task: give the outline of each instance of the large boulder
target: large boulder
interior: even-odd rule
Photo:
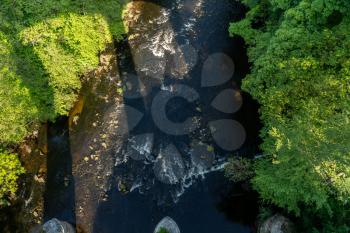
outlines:
[[[66,222],[61,221],[55,218],[54,218],[50,220],[43,225],[39,232],[50,233],[76,233],[75,229],[68,223]]]
[[[275,215],[269,218],[264,222],[263,222],[259,228],[259,233],[295,233],[294,225],[293,224],[290,220],[283,216],[278,214]]]

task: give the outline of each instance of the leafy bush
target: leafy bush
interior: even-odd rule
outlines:
[[[301,214],[301,218],[298,220],[297,224],[300,232],[325,233],[350,233],[349,219],[350,221],[349,211],[350,207],[338,201],[334,200],[330,200],[329,203],[333,212],[331,215],[325,210],[321,211],[317,211],[310,208],[306,208]]]
[[[6,197],[11,194],[15,194],[17,190],[17,180],[20,175],[24,173],[24,170],[16,154],[9,154],[1,152],[0,153],[0,203],[0,207],[5,204],[7,202],[5,198]]]
[[[53,90],[54,109],[55,115],[65,115],[70,109],[76,98],[80,85],[79,76],[98,66],[99,59],[97,55],[99,51],[103,50],[107,44],[112,42],[111,35],[108,28],[108,24],[101,15],[92,15],[84,16],[73,14],[68,14],[36,24],[20,33],[24,45],[32,46],[34,54],[39,58],[47,76],[48,84]]]
[[[252,161],[246,158],[238,157],[240,158],[235,157],[229,159],[228,163],[225,167],[225,176],[229,178],[232,182],[239,182],[247,180],[253,177],[254,174],[253,163]]]
[[[231,35],[241,35],[249,46],[248,53],[252,66],[251,72],[243,82],[243,88],[251,94],[261,105],[261,118],[264,123],[264,128],[261,133],[264,140],[262,147],[264,153],[272,156],[258,160],[253,185],[265,201],[287,209],[300,216],[302,207],[313,209],[318,213],[326,213],[329,219],[336,211],[333,202],[339,202],[341,207],[349,209],[350,193],[350,65],[350,1],[346,0],[243,0],[251,9],[242,21],[230,25]],[[348,222],[349,212],[348,217],[343,216],[337,224]]]
[[[0,117],[0,143],[20,141],[27,133],[27,123],[34,119],[37,120],[36,116],[38,111],[37,106],[32,101],[29,88],[25,87],[20,77],[16,72],[16,64],[13,58],[13,48],[4,34],[0,32],[0,54],[1,58],[0,63]]]

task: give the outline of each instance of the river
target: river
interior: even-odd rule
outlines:
[[[163,1],[134,1],[128,4],[124,20],[128,29],[128,38],[111,45],[101,56],[101,66],[86,76],[79,100],[69,116],[49,125],[48,136],[48,173],[45,197],[45,220],[54,217],[71,222],[83,232],[108,233],[151,233],[158,222],[165,216],[169,216],[175,220],[183,233],[244,233],[253,232],[257,209],[256,196],[248,193],[239,185],[229,184],[222,171],[228,157],[233,155],[252,156],[257,152],[259,124],[256,103],[245,93],[240,90],[241,81],[249,69],[244,43],[240,38],[230,38],[227,29],[230,22],[241,19],[246,9],[234,0],[185,0]]]

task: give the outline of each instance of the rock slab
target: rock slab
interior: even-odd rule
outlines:
[[[69,223],[61,221],[55,218],[54,218],[46,222],[42,227],[42,231],[46,233],[76,233],[76,232],[72,226]]]

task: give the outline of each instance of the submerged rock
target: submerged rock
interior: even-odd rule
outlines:
[[[178,226],[175,221],[171,218],[169,217],[165,217],[159,222],[154,231],[154,233],[158,233],[161,229],[165,229],[170,233],[180,233],[180,230]]]
[[[199,173],[203,172],[209,169],[214,165],[215,159],[215,154],[210,146],[203,143],[199,143],[194,145],[191,151],[191,158],[193,166],[196,167]]]
[[[42,227],[39,227],[32,230],[31,233],[76,233],[75,229],[68,223],[63,221],[61,221],[55,218],[53,218],[45,223]]]
[[[174,145],[170,144],[172,145],[168,145],[165,149],[161,148],[160,152],[157,158],[153,168],[155,175],[158,179],[160,181],[166,184],[175,184],[177,183],[184,177],[185,173],[185,166],[183,161],[181,155]]]
[[[145,133],[147,134],[137,135],[129,139],[126,155],[130,157],[135,160],[142,160],[147,159],[152,160],[151,155],[153,147],[153,134]]]
[[[278,214],[275,215],[269,218],[261,225],[259,229],[259,233],[294,233],[295,231],[293,223],[290,220],[283,216]]]

